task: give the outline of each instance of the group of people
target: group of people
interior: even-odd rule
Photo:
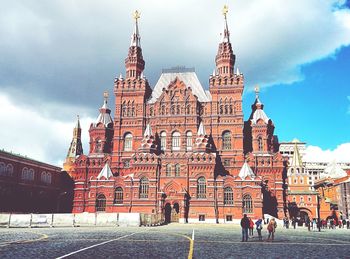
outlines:
[[[262,219],[259,219],[254,223],[252,219],[247,217],[247,214],[244,214],[244,216],[241,220],[242,236],[242,242],[247,242],[248,240],[248,234],[249,232],[249,236],[253,236],[254,229],[255,227],[258,234],[259,241],[262,241],[262,233],[263,225],[264,223]],[[274,218],[273,218],[267,223],[268,239],[266,240],[274,240],[274,235],[276,227],[277,229],[277,224]]]
[[[345,228],[350,229],[350,220],[342,219],[339,220],[331,218],[320,220],[320,222],[318,222],[316,218],[311,219],[307,218],[301,222],[302,221],[295,219],[297,218],[292,218],[291,220],[291,224],[294,229],[295,229],[297,225],[307,227],[309,231],[313,230],[314,231],[318,230],[318,224],[320,224],[320,228],[325,229],[334,229],[338,227],[341,228]],[[290,223],[290,221],[286,216],[283,220],[283,227],[287,228],[288,230]]]

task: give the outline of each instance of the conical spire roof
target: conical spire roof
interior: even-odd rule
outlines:
[[[200,124],[198,128],[197,136],[205,136],[206,134],[205,128],[202,122],[200,122]]]
[[[223,42],[228,42],[229,44],[230,40],[229,35],[229,31],[227,21],[228,6],[226,5],[224,5],[223,12],[225,25],[224,23],[224,29]]]
[[[106,128],[111,123],[113,123],[113,121],[110,115],[111,110],[108,107],[107,102],[108,96],[108,92],[104,92],[104,101],[102,107],[99,109],[100,113],[94,125],[95,126],[100,123],[102,123]]]
[[[105,165],[97,177],[98,181],[99,180],[103,177],[106,179],[108,179],[113,176],[113,174],[107,162],[106,163]]]
[[[255,175],[251,168],[249,166],[247,162],[244,162],[244,163],[240,171],[238,176],[243,180],[246,180],[244,179],[248,177],[252,178],[255,178]]]
[[[81,129],[80,123],[80,119],[78,114],[77,116],[77,120],[75,128],[77,129]]]
[[[147,137],[153,136],[151,127],[149,123],[148,123],[145,130],[144,135],[145,139]]]
[[[293,157],[292,158],[291,167],[300,167],[298,168],[302,167],[302,161],[298,146],[297,147],[297,143],[294,143]]]
[[[133,33],[131,37],[131,41],[130,46],[132,46],[141,47],[140,40],[141,36],[140,38],[138,26],[138,20],[140,17],[140,13],[136,10],[133,15],[133,16],[135,20],[134,29]]]

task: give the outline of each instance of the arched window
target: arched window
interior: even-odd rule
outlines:
[[[104,194],[98,194],[96,198],[96,203],[95,205],[96,211],[105,211],[106,207],[106,198]]]
[[[50,184],[51,184],[52,178],[51,174],[49,171],[47,174],[47,183]]]
[[[172,150],[180,150],[180,136],[181,136],[179,132],[177,132],[177,131],[173,133],[172,136]]]
[[[176,164],[175,167],[175,175],[176,177],[180,176],[180,172],[181,168],[180,164]]]
[[[102,152],[102,141],[100,139],[96,139],[95,142],[95,152],[98,153]]]
[[[233,191],[231,187],[228,187],[224,188],[224,204],[227,205],[232,205],[233,203]]]
[[[28,180],[28,168],[24,167],[22,170],[21,179],[26,180]]]
[[[31,168],[28,172],[28,180],[29,180],[33,181],[34,179],[34,170],[32,169]]]
[[[13,176],[13,165],[12,164],[8,164],[7,167],[7,176]]]
[[[166,150],[166,132],[164,131],[163,130],[160,134],[161,146],[161,150],[164,150],[162,151]]]
[[[258,145],[258,151],[263,151],[263,141],[260,135],[257,139]]]
[[[251,196],[249,194],[245,194],[247,195],[244,195],[243,200],[243,213],[253,213],[253,209],[252,200]]]
[[[170,177],[171,175],[171,164],[167,164],[166,167],[166,176]]]
[[[122,116],[127,116],[127,106],[125,102],[125,100],[122,105]]]
[[[44,171],[42,172],[41,173],[41,182],[42,182],[46,183],[47,179],[46,181],[46,172]]]
[[[204,177],[200,177],[199,179],[198,177],[197,184],[197,198],[202,199],[202,198],[206,198],[206,179]]]
[[[143,179],[142,177],[140,181],[139,192],[139,198],[148,198],[149,182],[150,181],[146,178],[144,176]]]
[[[192,150],[192,144],[193,146],[192,141],[192,132],[190,131],[189,130],[186,134],[186,146],[187,150]]]
[[[131,133],[127,133],[124,138],[124,151],[131,151],[132,149],[132,138],[133,138]]]
[[[223,150],[227,150],[231,149],[231,133],[229,131],[225,131],[222,136],[222,140],[223,146],[222,144]]]
[[[186,108],[186,113],[189,114],[191,113],[191,105],[187,105]]]
[[[117,187],[115,190],[115,194],[114,201],[115,204],[123,204],[123,189],[121,187]]]

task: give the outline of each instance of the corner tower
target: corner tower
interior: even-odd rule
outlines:
[[[224,28],[223,37],[219,45],[217,54],[215,60],[216,66],[213,73],[210,77],[209,82],[209,88],[212,98],[212,133],[216,148],[221,153],[221,159],[224,165],[224,169],[229,172],[234,174],[238,174],[239,170],[243,164],[244,160],[243,155],[243,124],[244,126],[242,107],[242,96],[244,85],[243,75],[237,70],[235,75],[234,68],[236,58],[234,54],[230,40],[230,33],[227,19],[228,9],[225,5],[223,10],[224,22]]]
[[[140,18],[140,13],[136,10],[133,15],[134,21],[134,29],[131,38],[131,42],[125,62],[126,74],[124,79],[122,75],[114,80],[115,108],[114,133],[113,142],[112,168],[118,175],[126,172],[123,168],[129,167],[131,155],[136,151],[141,144],[141,141],[143,137],[142,130],[146,127],[145,112],[146,101],[151,94],[151,89],[148,82],[143,73],[145,66],[145,61],[143,60],[138,21]]]

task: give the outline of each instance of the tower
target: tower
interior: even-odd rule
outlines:
[[[252,106],[252,112],[249,119],[246,123],[244,128],[245,142],[245,153],[251,152],[256,153],[262,153],[275,152],[274,147],[275,147],[274,132],[275,127],[271,119],[269,119],[263,109],[264,107],[263,103],[259,100],[259,88],[258,86],[254,88],[256,94],[255,101]]]
[[[108,92],[104,92],[104,102],[102,106],[99,110],[100,113],[96,121],[90,125],[89,133],[90,137],[90,150],[89,154],[96,153],[110,153],[112,148],[113,126],[113,121],[110,115],[111,111],[107,106]]]
[[[63,166],[63,170],[67,171],[69,174],[72,168],[72,165],[74,162],[77,156],[83,154],[83,151],[81,139],[81,128],[80,123],[79,116],[78,114],[76,124],[73,130],[73,137]]]
[[[128,54],[125,60],[126,75],[125,80],[121,74],[114,82],[115,106],[114,137],[113,144],[112,167],[119,175],[124,167],[129,167],[131,154],[133,154],[141,144],[141,141],[143,136],[142,132],[145,127],[145,103],[151,93],[151,89],[147,80],[144,76],[143,72],[145,65],[145,61],[143,60],[138,23],[140,16],[139,12],[135,11],[133,16],[135,21],[134,26],[134,30],[132,34]]]
[[[244,161],[243,156],[243,127],[242,96],[244,85],[244,80],[243,75],[239,72],[238,67],[235,75],[234,73],[235,57],[230,40],[230,33],[228,27],[227,17],[228,9],[225,5],[223,10],[224,20],[224,31],[222,41],[220,42],[215,60],[216,64],[213,74],[209,80],[209,89],[212,97],[211,112],[212,137],[216,145],[216,149],[220,152],[222,161],[224,166],[224,170],[233,173],[237,173]],[[236,164],[237,160],[240,163]]]

